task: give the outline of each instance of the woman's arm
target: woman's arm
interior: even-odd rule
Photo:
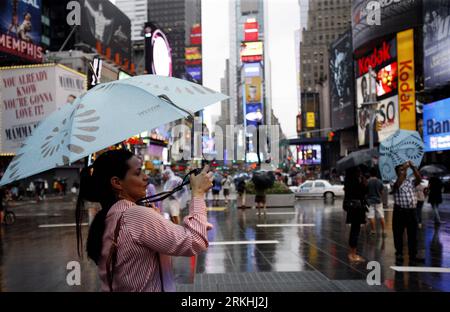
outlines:
[[[127,210],[124,214],[124,222],[126,228],[137,243],[145,246],[161,253],[170,255],[187,256],[193,255],[205,250],[208,246],[207,231],[211,225],[207,222],[206,209],[204,195],[212,185],[212,173],[206,173],[210,167],[206,166],[201,173],[196,176],[191,176],[190,182],[192,190],[192,197],[189,211],[189,215],[184,218],[184,226],[176,225],[154,211],[145,207],[139,206],[135,206]]]

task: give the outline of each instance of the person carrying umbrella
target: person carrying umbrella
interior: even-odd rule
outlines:
[[[438,226],[442,223],[445,223],[441,220],[438,209],[439,206],[442,202],[442,190],[443,186],[441,180],[437,177],[434,175],[430,178],[429,183],[429,194],[428,201],[431,205],[434,213],[434,221],[436,226]]]
[[[394,209],[392,222],[393,226],[394,243],[396,252],[396,264],[400,266],[403,262],[403,234],[406,227],[407,232],[409,257],[409,265],[415,265],[419,262],[423,261],[423,259],[417,257],[417,232],[418,226],[416,213],[417,201],[415,187],[421,183],[422,179],[420,174],[417,168],[412,161],[408,161],[395,167],[395,171],[397,175],[397,181],[393,184],[394,204]],[[415,179],[411,180],[407,178],[407,172],[408,168],[411,168],[414,174]]]
[[[358,167],[351,167],[346,170],[344,185],[344,192],[345,192],[343,205],[343,209],[347,212],[346,223],[351,225],[349,237],[349,243],[350,251],[348,255],[349,260],[353,262],[360,262],[365,260],[357,254],[357,247],[361,224],[366,224],[366,208],[364,204],[365,196],[367,192],[367,188],[363,181],[363,177],[361,173],[361,169]]]
[[[175,287],[170,265],[170,256],[192,256],[206,250],[208,246],[207,231],[212,227],[208,224],[204,195],[212,186],[212,174],[208,172],[208,165],[197,175],[190,175],[192,195],[189,213],[184,220],[183,226],[172,223],[155,210],[134,203],[145,196],[149,177],[142,171],[142,161],[129,151],[123,149],[108,151],[102,154],[95,160],[92,169],[86,168],[81,172],[79,197],[77,204],[77,246],[79,255],[82,248],[81,226],[84,201],[99,202],[102,208],[95,217],[90,227],[87,242],[87,255],[97,264],[100,278],[102,291],[130,291],[151,292],[174,291]]]

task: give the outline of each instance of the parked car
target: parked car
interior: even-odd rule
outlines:
[[[296,197],[307,197],[311,196],[318,197],[323,197],[327,199],[331,199],[335,197],[339,197],[344,196],[344,185],[332,185],[329,181],[325,180],[308,180],[297,187],[290,187],[291,191],[293,191]]]

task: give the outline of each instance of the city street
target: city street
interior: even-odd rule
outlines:
[[[379,291],[450,291],[450,273],[408,272],[397,272],[390,268],[395,262],[393,239],[391,230],[392,210],[386,211],[387,237],[369,235],[369,230],[362,227],[358,250],[367,261],[378,261],[381,266],[381,286],[369,286],[366,281],[369,271],[366,267],[367,263],[351,264],[347,258],[348,248],[347,244],[349,228],[345,223],[345,214],[342,209],[342,200],[326,202],[322,199],[302,199],[296,201],[295,207],[267,209],[267,214],[258,216],[255,209],[237,209],[234,199],[228,207],[221,200],[220,206],[209,208],[208,218],[215,228],[209,232],[210,248],[196,258],[179,258],[173,259],[178,291]],[[77,257],[74,218],[75,197],[60,198],[46,199],[39,204],[28,202],[20,202],[11,207],[18,217],[15,224],[1,227],[0,254],[0,291],[99,291],[99,282],[95,265],[85,257],[81,261]],[[424,226],[419,232],[419,255],[425,257],[425,264],[417,268],[433,267],[450,268],[450,198],[446,197],[441,209],[441,217],[448,222],[438,228],[434,227],[431,208],[426,204],[424,210]],[[69,271],[66,267],[70,261],[80,261],[81,265],[81,286],[69,286],[65,280]],[[84,239],[88,233],[85,226]]]

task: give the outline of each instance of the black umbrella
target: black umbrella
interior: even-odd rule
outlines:
[[[447,168],[445,166],[437,164],[432,164],[434,165],[428,165],[421,168],[420,171],[421,174],[427,176],[438,176],[447,174],[448,172]]]
[[[275,179],[275,175],[271,172],[259,171],[257,171],[253,173],[252,181],[257,189],[266,189],[270,188],[274,185]]]
[[[340,171],[343,171],[352,167],[355,167],[366,163],[371,161],[373,158],[378,156],[378,151],[375,149],[363,149],[365,150],[361,150],[353,152],[341,159],[336,163],[336,169]]]

